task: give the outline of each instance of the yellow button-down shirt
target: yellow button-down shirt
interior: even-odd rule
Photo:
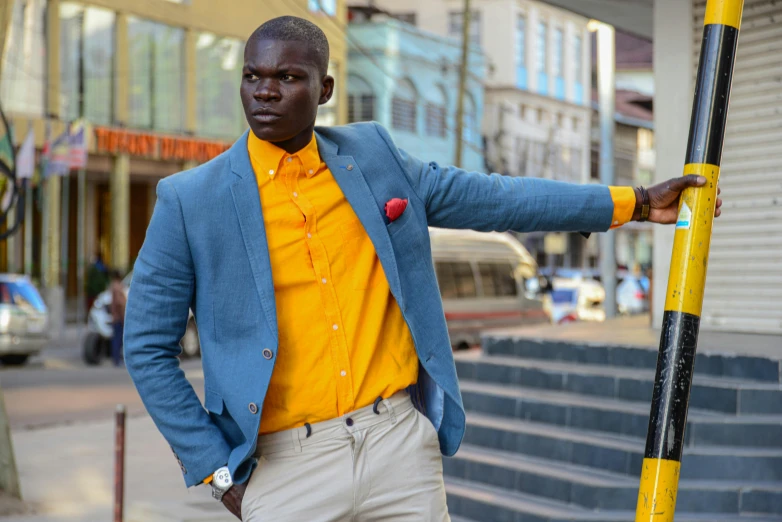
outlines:
[[[337,417],[373,403],[378,396],[387,397],[418,381],[418,360],[410,331],[393,296],[371,241],[327,166],[321,160],[314,135],[305,148],[293,155],[249,133],[248,150],[259,188],[274,283],[279,339],[278,357],[266,396],[259,433],[271,433]],[[610,187],[615,206],[612,223],[615,228],[630,220],[635,206],[633,189]]]
[[[248,149],[259,188],[274,285],[279,337],[278,357],[266,396],[259,433],[271,433],[335,418],[373,403],[378,396],[386,397],[418,381],[418,360],[411,334],[390,288],[371,241],[327,166],[321,161],[315,137],[304,149],[293,155],[249,133]]]

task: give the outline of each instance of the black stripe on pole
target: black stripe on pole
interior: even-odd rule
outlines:
[[[713,24],[705,26],[700,58],[700,64],[696,86],[692,117],[692,122],[688,144],[685,163],[720,165],[723,141],[726,123],[734,60],[738,41],[738,29],[727,25]]]
[[[688,406],[700,321],[698,316],[682,312],[665,311],[655,381],[645,454],[645,458],[649,458],[681,461]]]

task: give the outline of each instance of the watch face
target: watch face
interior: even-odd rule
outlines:
[[[226,468],[222,468],[216,472],[215,472],[213,480],[215,485],[219,488],[224,490],[232,486],[232,481],[229,470]]]

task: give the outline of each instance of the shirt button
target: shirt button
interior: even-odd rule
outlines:
[[[292,161],[292,157],[288,157],[286,160],[286,162],[290,163]]]
[[[321,280],[323,284],[326,284],[327,283],[327,279],[326,278],[322,278],[322,280]]]
[[[273,355],[273,353],[270,349],[266,348],[268,349],[264,349],[262,353],[264,358],[268,360],[272,359]]]
[[[313,174],[313,170],[311,169],[309,169],[308,172],[310,175]]]
[[[347,418],[346,421],[347,426],[352,427],[354,424],[354,422],[352,418]]]
[[[341,376],[344,377],[347,375],[346,371],[344,370],[343,369],[340,373]]]
[[[311,233],[307,233],[307,238],[312,238],[312,234]]]
[[[269,175],[274,175],[274,170],[270,170],[269,173]]]
[[[338,325],[336,324],[333,325],[333,330],[336,330],[334,331],[338,330]]]
[[[293,196],[295,197],[299,197],[298,196],[297,192],[293,192]]]
[[[256,404],[251,402],[248,406],[250,413],[254,415],[257,414],[258,410],[258,408]]]
[[[352,166],[354,165],[350,164],[347,166],[347,170],[350,171],[352,171],[354,167]]]

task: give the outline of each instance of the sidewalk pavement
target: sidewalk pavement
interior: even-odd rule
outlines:
[[[524,338],[577,343],[591,345],[618,345],[659,350],[660,324],[652,326],[648,314],[629,317],[621,317],[603,322],[580,322],[563,325],[542,325],[493,330],[485,332],[486,336],[499,337]],[[778,360],[782,358],[782,336],[742,333],[733,333],[709,331],[700,331],[698,342],[698,352],[702,353],[761,357]]]
[[[1,522],[106,522],[113,519],[114,419],[92,423],[85,423],[34,430],[21,430],[13,432],[14,448],[24,500],[35,514],[0,517]],[[209,488],[203,486],[186,489],[177,463],[170,449],[148,416],[144,415],[128,419],[126,429],[125,504],[126,522],[194,522],[198,521],[231,522],[237,521],[221,505],[212,499]]]

